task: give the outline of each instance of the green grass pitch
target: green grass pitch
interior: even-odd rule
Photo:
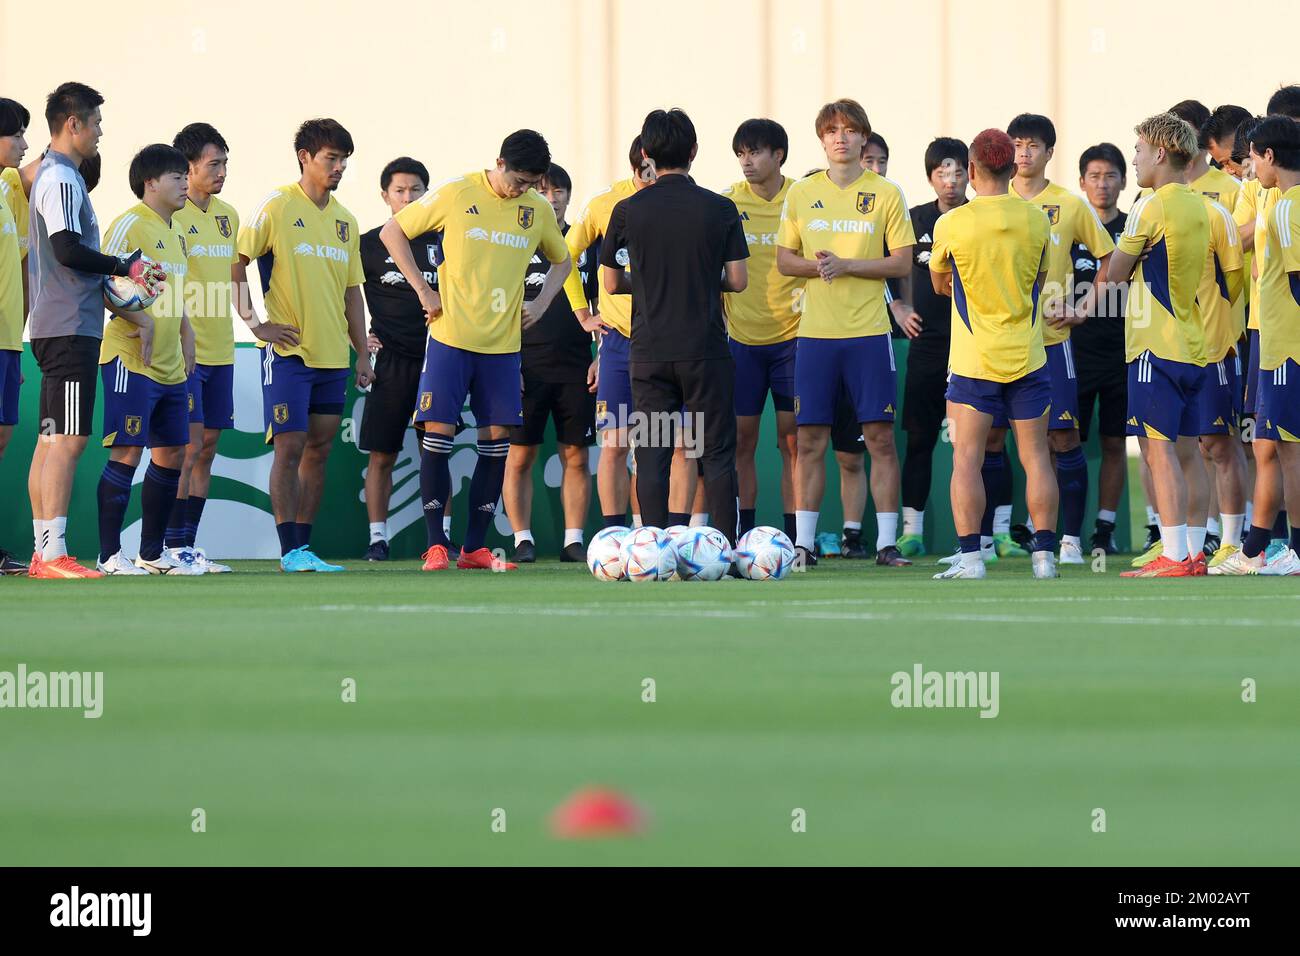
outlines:
[[[104,716],[94,721],[70,710],[0,710],[0,862],[8,865],[225,864],[1294,864],[1300,853],[1296,728],[1300,723],[1299,585],[1291,579],[1119,580],[1116,560],[1105,575],[1068,567],[1059,581],[1032,581],[1026,559],[998,562],[985,582],[931,582],[928,560],[907,571],[833,560],[781,583],[601,584],[579,566],[543,562],[508,575],[351,564],[349,574],[286,577],[255,561],[224,577],[56,582],[0,579],[1,669],[104,671]],[[647,832],[627,839],[559,841],[548,833],[547,814],[568,795],[588,783],[619,787],[651,814]],[[894,709],[889,676],[920,662],[927,670],[1000,672],[1000,714],[993,720],[959,709]],[[1243,679],[1258,681],[1258,701],[1242,702]],[[191,832],[192,809],[206,811],[206,833]],[[357,702],[341,701],[344,678],[357,681]],[[654,678],[656,701],[642,702],[642,679]],[[1106,811],[1106,833],[1093,832],[1094,808]],[[792,832],[794,809],[806,811],[806,832]],[[492,832],[492,812],[505,810],[506,832]]]

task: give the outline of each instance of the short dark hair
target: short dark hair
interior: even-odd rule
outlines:
[[[1207,148],[1208,144],[1203,127],[1211,118],[1211,111],[1203,104],[1196,100],[1189,99],[1180,102],[1169,108],[1169,112],[1188,122],[1197,131],[1198,147],[1203,150]]]
[[[1254,127],[1263,117],[1259,116],[1249,116],[1240,123],[1234,133],[1234,139],[1231,157],[1236,164],[1243,164],[1249,156],[1250,134]]]
[[[551,165],[551,156],[548,144],[541,134],[531,129],[522,129],[509,134],[502,143],[499,155],[504,161],[507,169],[537,175],[544,175]]]
[[[652,111],[645,117],[641,131],[642,147],[647,157],[659,168],[685,168],[691,160],[691,153],[697,142],[696,130],[688,115],[678,107],[666,111],[661,109]]]
[[[97,152],[95,155],[82,160],[79,170],[85,183],[87,193],[93,191],[100,181],[102,166],[102,156]]]
[[[1243,121],[1249,119],[1251,115],[1245,108],[1234,105],[1221,105],[1213,110],[1208,119],[1202,126],[1200,130],[1201,137],[1207,147],[1210,140],[1221,142],[1234,135]]]
[[[963,141],[950,137],[937,137],[928,145],[924,154],[924,163],[927,178],[948,159],[954,160],[961,169],[966,169],[969,163],[969,149]]]
[[[317,118],[304,121],[295,133],[294,142],[295,154],[305,150],[311,158],[324,148],[333,148],[350,156],[355,149],[351,135],[342,125],[332,118]]]
[[[1023,113],[1013,117],[1006,130],[1007,135],[1013,139],[1025,139],[1032,138],[1040,140],[1048,149],[1054,149],[1056,142],[1056,132],[1055,127],[1051,119],[1041,114]]]
[[[91,112],[104,103],[104,98],[99,92],[84,84],[77,82],[65,82],[57,87],[47,98],[45,114],[50,133],[54,135],[65,125],[68,118],[74,116],[84,123],[88,121]]]
[[[15,136],[20,130],[24,130],[30,125],[30,112],[21,104],[14,100],[6,98],[0,98],[0,136]]]
[[[1126,169],[1124,156],[1117,146],[1107,141],[1087,148],[1081,155],[1079,161],[1079,170],[1080,178],[1084,178],[1088,166],[1091,162],[1098,161],[1110,164],[1119,172],[1122,181],[1126,181]]]
[[[1262,155],[1268,148],[1273,150],[1275,164],[1291,171],[1300,171],[1300,121],[1279,114],[1267,116],[1254,125],[1250,133],[1251,145],[1257,155]]]
[[[138,199],[143,199],[146,183],[169,173],[178,173],[188,176],[189,168],[188,161],[178,148],[164,144],[151,144],[140,150],[131,161],[128,174],[130,188]]]
[[[403,156],[390,161],[383,169],[380,176],[381,191],[386,192],[395,174],[408,174],[417,176],[422,182],[425,188],[428,188],[430,179],[428,171],[424,164],[408,156]]]
[[[563,189],[571,192],[572,188],[572,181],[570,176],[566,170],[558,164],[552,163],[548,169],[544,178],[547,185],[553,188]]]
[[[191,164],[200,160],[206,146],[211,145],[224,152],[229,152],[228,144],[217,130],[209,124],[201,122],[187,124],[174,138],[172,145],[182,153]]]
[[[755,151],[766,148],[772,152],[781,151],[781,165],[789,154],[788,136],[784,128],[776,121],[765,118],[753,118],[743,121],[732,136],[732,151],[737,154],[743,150]]]
[[[1267,106],[1267,113],[1271,115],[1281,115],[1300,120],[1300,85],[1293,84],[1279,89],[1270,97]]]
[[[890,154],[888,145],[884,138],[878,132],[872,131],[868,135],[863,148],[864,155],[867,147],[873,145],[877,146],[884,154],[886,160],[888,160]]]

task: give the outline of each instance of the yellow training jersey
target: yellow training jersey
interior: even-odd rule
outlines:
[[[10,207],[6,202],[0,201],[0,350],[23,351],[22,338],[24,323],[22,285],[22,274],[23,264],[17,227]]]
[[[568,252],[550,203],[532,188],[514,199],[502,198],[491,188],[486,172],[479,171],[445,182],[400,211],[395,218],[409,240],[432,230],[443,230],[444,261],[437,272],[443,314],[428,325],[431,338],[445,345],[479,353],[501,354],[521,351],[521,316],[525,278],[531,258],[538,247],[552,264],[564,261]]]
[[[144,256],[160,264],[167,276],[162,292],[147,311],[153,319],[154,328],[151,364],[146,367],[141,359],[140,340],[129,335],[137,328],[125,319],[113,315],[105,328],[100,353],[100,365],[120,358],[129,371],[145,375],[158,383],[168,385],[187,381],[179,334],[184,311],[184,289],[188,258],[184,240],[177,230],[175,221],[168,223],[146,204],[141,201],[112,222],[106,231],[102,246],[104,254],[127,255],[140,248]]]
[[[1169,183],[1138,201],[1130,212],[1118,246],[1124,253],[1137,256],[1148,250],[1147,260],[1138,263],[1128,294],[1126,313],[1126,360],[1131,362],[1148,349],[1155,357],[1201,366],[1206,364],[1205,330],[1196,297],[1210,247],[1210,223],[1205,201],[1184,183]]]
[[[1078,243],[1086,247],[1094,258],[1099,260],[1114,250],[1114,242],[1089,203],[1055,183],[1049,182],[1040,193],[1026,201],[1039,207],[1045,215],[1051,230],[1048,260],[1048,273],[1045,283],[1043,308],[1066,295],[1067,282],[1072,281],[1074,263],[1072,253],[1073,244]],[[1051,345],[1067,340],[1070,336],[1070,327],[1056,328],[1045,322],[1043,330],[1044,344]],[[1019,196],[1013,185],[1009,187],[1011,194]]]
[[[1260,370],[1275,370],[1287,360],[1300,362],[1300,206],[1300,185],[1283,192],[1275,189],[1278,194],[1266,222],[1267,246],[1262,254],[1258,304],[1260,315]]]
[[[617,182],[591,199],[565,236],[569,253],[575,263],[579,262],[591,247],[606,234],[613,209],[618,203],[636,191],[634,180],[630,178]],[[629,338],[631,334],[631,295],[612,295],[606,292],[602,281],[598,281],[598,306],[603,322]],[[589,308],[576,266],[566,279],[565,290],[572,309]],[[626,263],[627,256],[618,257]]]
[[[1042,367],[1046,361],[1038,275],[1047,270],[1051,255],[1051,226],[1037,207],[1013,194],[979,197],[942,215],[935,224],[929,269],[935,273],[952,273],[953,288],[949,368],[957,375],[994,382],[1012,382]]]
[[[1197,294],[1205,330],[1206,363],[1215,363],[1224,359],[1240,338],[1245,328],[1245,303],[1242,294],[1244,260],[1235,222],[1227,208],[1207,195],[1202,193],[1209,217],[1211,242]]]
[[[792,184],[788,189],[778,231],[777,244],[811,260],[823,249],[843,258],[876,259],[884,257],[886,245],[891,252],[916,244],[906,201],[899,185],[865,169],[860,177],[841,190],[824,170]],[[830,282],[817,278],[805,280],[804,308],[797,333],[802,338],[848,338],[886,334],[890,329],[885,280],[842,276]]]
[[[331,194],[325,209],[319,208],[297,183],[279,188],[264,199],[237,235],[237,254],[256,263],[262,272],[266,320],[297,328],[301,339],[297,346],[273,346],[278,355],[299,355],[306,366],[317,368],[348,368],[350,363],[349,339],[345,308],[346,289],[364,284],[356,218]]]
[[[211,196],[206,211],[189,201],[172,219],[186,241],[189,257],[185,296],[187,313],[194,328],[196,340],[196,362],[205,365],[228,365],[234,363],[234,341],[231,298],[232,292],[231,266],[237,259],[235,243],[239,232],[239,218],[233,207],[216,196]]]
[[[29,199],[23,188],[18,169],[10,167],[0,172],[0,198],[9,206],[16,226],[21,256],[26,257],[28,251],[29,209]]]
[[[780,275],[776,263],[776,242],[782,207],[793,180],[785,178],[779,191],[770,201],[761,199],[746,180],[736,183],[722,192],[737,206],[750,254],[748,265],[748,285],[744,292],[724,294],[729,337],[747,345],[766,345],[788,341],[798,333],[800,300],[806,279]]]
[[[1262,198],[1266,192],[1256,179],[1250,179],[1243,183],[1233,207],[1234,220],[1239,228],[1249,223],[1256,223],[1256,234],[1250,251],[1246,253],[1245,264],[1246,292],[1245,297],[1247,303],[1253,302],[1258,290],[1258,278],[1256,274],[1256,252],[1264,240],[1259,233],[1257,220],[1261,212]],[[1258,330],[1258,316],[1252,307],[1248,316],[1248,329]]]

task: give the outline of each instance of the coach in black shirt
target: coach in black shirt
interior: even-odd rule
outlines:
[[[695,185],[687,175],[698,148],[695,128],[683,110],[655,110],[646,117],[641,132],[642,152],[657,171],[657,183],[623,200],[614,208],[601,252],[602,280],[609,294],[632,294],[630,365],[636,447],[637,492],[644,524],[664,528],[668,523],[668,487],[673,446],[654,434],[654,422],[685,408],[694,427],[689,448],[701,455],[704,488],[712,525],[734,542],[738,522],[735,458],[734,367],[728,347],[721,293],[743,291],[746,286],[748,249],[736,206],[727,198]]]

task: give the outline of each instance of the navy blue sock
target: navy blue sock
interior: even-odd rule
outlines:
[[[1054,553],[1058,546],[1057,533],[1053,530],[1036,530],[1031,538],[1030,551],[1033,552],[1045,551]]]
[[[959,546],[962,553],[972,553],[980,551],[981,547],[981,535],[977,534],[959,535]]]
[[[681,513],[669,512],[669,526],[688,525],[690,520],[690,515],[687,513]]]
[[[179,484],[180,470],[163,467],[151,461],[147,468],[142,486],[142,512],[140,557],[145,560],[157,560],[162,554],[164,532],[169,514],[176,499],[176,492]]]
[[[207,498],[201,496],[191,495],[186,499],[184,523],[186,544],[189,548],[195,546],[197,531]]]
[[[105,465],[97,489],[100,542],[100,560],[105,561],[120,550],[122,525],[129,502],[132,482],[135,467],[110,460]]]
[[[981,470],[986,500],[986,504],[981,523],[980,534],[985,537],[992,537],[994,516],[1002,483],[1005,457],[1002,452],[986,452]]]
[[[509,448],[509,439],[480,439],[477,444],[478,458],[470,483],[469,496],[470,509],[463,551],[468,554],[484,547],[487,531],[492,521],[503,486],[506,458]]]
[[[420,466],[420,485],[428,546],[441,545],[445,547],[449,543],[443,528],[443,521],[451,490],[451,478],[449,460],[453,445],[453,438],[426,431],[422,436]]]
[[[1254,558],[1265,551],[1272,536],[1271,528],[1262,527],[1252,524],[1243,542],[1242,550],[1246,557]]]
[[[282,556],[287,554],[298,547],[297,534],[297,524],[294,522],[282,522],[276,524],[276,529],[281,549]]]
[[[178,498],[173,502],[167,522],[164,535],[164,543],[167,548],[181,548],[186,545],[184,524],[187,499]]]
[[[1277,514],[1272,530],[1272,537],[1275,539],[1285,539],[1288,535],[1288,515],[1286,509],[1281,509]]]
[[[602,515],[603,527],[622,527],[626,525],[626,514],[620,514],[618,515]]]
[[[783,529],[788,538],[793,542],[797,536],[796,514],[792,513],[783,513]]]
[[[1085,511],[1088,487],[1088,474],[1086,458],[1081,446],[1056,455],[1056,472],[1060,497],[1060,526],[1062,534],[1076,537],[1080,537]]]
[[[751,508],[749,509],[741,508],[739,511],[739,533],[743,534],[755,527],[756,521],[756,509]]]
[[[312,527],[312,523],[295,522],[296,530],[296,536],[299,546],[307,546],[310,542]]]
[[[1300,528],[1292,528],[1290,535],[1290,545],[1292,550],[1296,552],[1297,555],[1300,555]]]

